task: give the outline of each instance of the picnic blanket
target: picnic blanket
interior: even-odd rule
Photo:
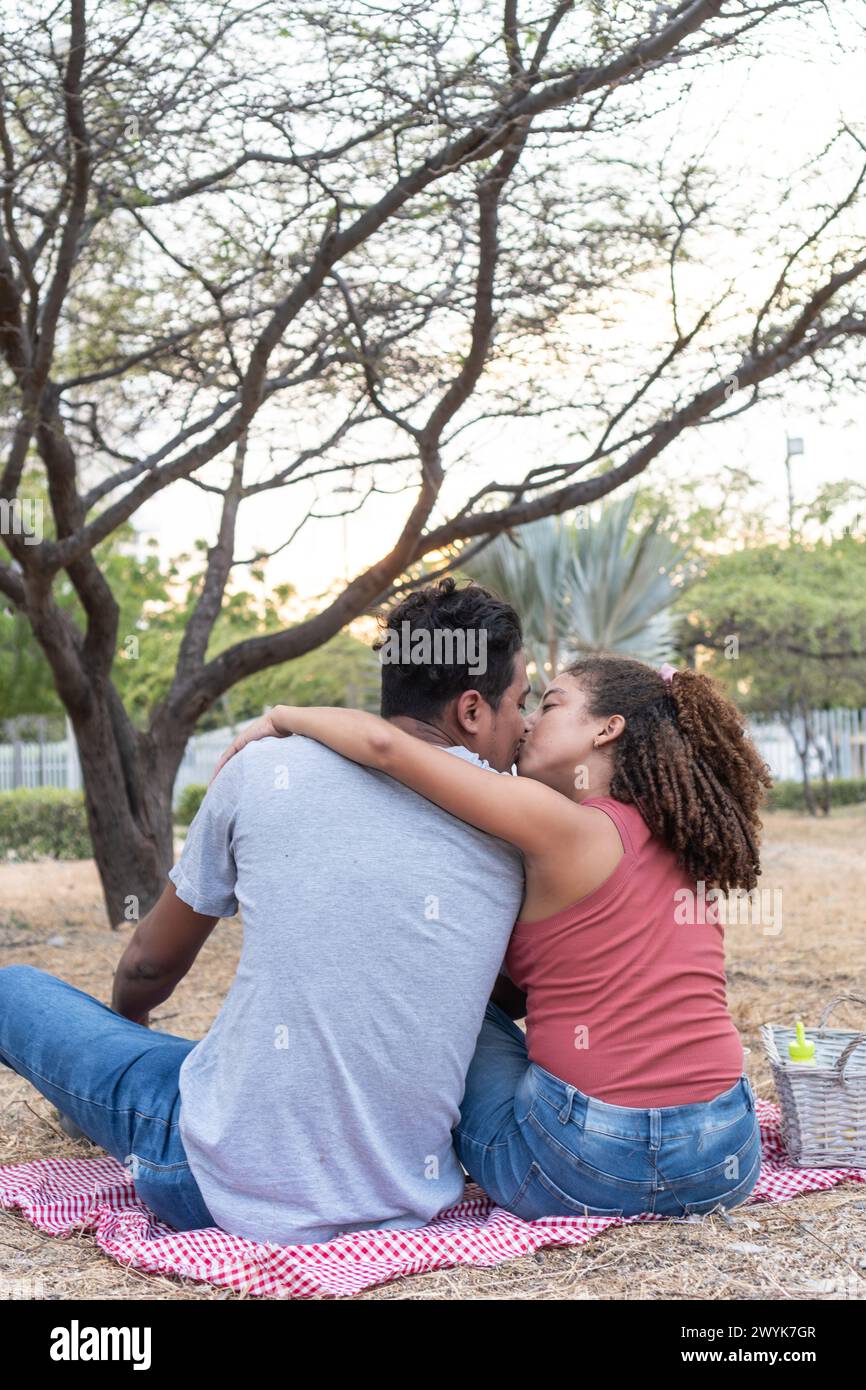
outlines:
[[[99,1158],[56,1158],[0,1167],[0,1208],[17,1208],[39,1229],[58,1236],[91,1229],[98,1246],[117,1261],[151,1273],[168,1274],[230,1288],[242,1295],[280,1299],[348,1295],[398,1277],[461,1265],[493,1266],[548,1246],[582,1245],[609,1226],[672,1219],[652,1214],[626,1218],[544,1218],[527,1223],[497,1206],[476,1186],[468,1183],[463,1199],[423,1227],[409,1230],[369,1230],[343,1235],[323,1244],[284,1246],[262,1244],[212,1228],[182,1233],[159,1221],[137,1197],[128,1170],[108,1156]],[[779,1106],[756,1099],[762,1142],[762,1163],[759,1181],[747,1201],[726,1216],[734,1222],[747,1205],[763,1201],[782,1202],[811,1191],[826,1190],[843,1181],[866,1183],[866,1169],[802,1169],[789,1166],[779,1131]]]

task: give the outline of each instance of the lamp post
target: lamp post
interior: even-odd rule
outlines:
[[[342,525],[342,542],[344,577],[345,583],[349,581],[348,553],[347,512],[340,513]],[[337,486],[333,489],[334,493],[355,494],[355,471],[353,467],[351,474],[351,483]]]
[[[794,535],[794,505],[791,466],[791,458],[796,455],[802,455],[804,451],[804,442],[802,437],[791,437],[786,435],[786,450],[785,463],[787,479],[788,503],[788,518],[789,540],[793,543]]]

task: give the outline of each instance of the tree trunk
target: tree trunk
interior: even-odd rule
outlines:
[[[825,816],[830,815],[831,799],[831,793],[826,753],[823,745],[819,740],[815,740],[815,747],[818,755],[821,775],[821,788],[820,809]]]
[[[826,816],[830,815],[831,799],[831,792],[826,757],[820,745],[816,743],[816,749],[819,758],[821,777],[820,810]]]
[[[802,746],[797,738],[794,719],[782,716],[782,721],[792,737],[801,765],[803,791],[807,811],[812,816],[817,818],[818,812],[816,799],[812,788],[808,770],[810,743],[808,721],[804,715],[804,736]]]
[[[816,799],[811,784],[808,771],[808,746],[803,750],[797,749],[801,762],[804,797],[807,810],[811,816],[817,817],[818,811]]]
[[[88,826],[109,920],[113,929],[124,922],[137,922],[149,911],[166,886],[168,871],[174,862],[171,799],[174,780],[187,738],[181,734],[160,745],[148,735],[121,727],[116,729],[106,707],[95,709],[85,721],[73,719],[82,772]]]
[[[806,751],[813,747],[818,757],[821,773],[823,790],[820,808],[824,815],[829,815],[829,787],[826,768],[825,757],[819,740],[815,738],[809,710],[808,708],[803,711],[804,729],[804,739]],[[819,808],[817,800],[813,792],[812,797],[814,808],[811,813],[817,816]]]
[[[149,911],[164,889],[173,860],[171,789],[152,787],[148,789],[148,826],[133,819],[124,791],[99,763],[92,764],[84,754],[81,758],[88,822],[94,856],[100,876],[107,913],[113,929],[123,922],[137,922]]]

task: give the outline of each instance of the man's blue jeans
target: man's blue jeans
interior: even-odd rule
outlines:
[[[10,965],[0,969],[0,1061],[25,1078],[77,1124],[85,1134],[131,1171],[136,1193],[156,1216],[181,1231],[215,1226],[190,1169],[179,1133],[180,1097],[178,1079],[181,1065],[196,1041],[154,1031],[122,1017],[100,1001],[44,971],[28,965]]]
[[[711,1101],[670,1107],[638,1109],[602,1103],[528,1060],[525,1035],[497,1005],[489,1003],[467,1080],[455,1142],[457,1153],[468,1173],[499,1205],[527,1221],[546,1216],[628,1216],[651,1212],[680,1220],[743,1203],[759,1179],[761,1156],[760,1134],[752,1089],[745,1076]]]

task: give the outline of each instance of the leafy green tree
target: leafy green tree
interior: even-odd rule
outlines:
[[[721,555],[710,562],[705,574],[682,600],[681,646],[728,686],[732,695],[749,714],[780,718],[796,741],[807,807],[815,815],[819,805],[809,777],[809,763],[817,754],[823,773],[822,809],[828,809],[830,795],[824,751],[815,738],[811,711],[836,706],[862,707],[866,685],[866,540],[850,534],[810,546],[777,544]]]
[[[465,573],[498,592],[521,613],[527,646],[541,681],[581,654],[603,651],[618,652],[656,663],[672,655],[676,643],[672,607],[690,572],[685,553],[662,531],[663,512],[646,518],[641,525],[633,524],[636,493],[602,504],[596,516],[584,510],[569,518],[545,518],[517,529],[512,536],[500,536],[463,568]]]
[[[118,648],[112,672],[114,684],[134,725],[142,729],[171,686],[182,640],[191,613],[200,599],[206,543],[197,541],[193,554],[181,554],[167,565],[160,558],[155,540],[139,546],[131,526],[127,526],[100,547],[99,562],[118,602]],[[367,645],[345,632],[341,634],[297,660],[256,674],[232,687],[202,715],[197,728],[205,729],[254,717],[278,699],[288,703],[349,704],[374,710],[378,704],[378,661]],[[0,721],[32,715],[63,717],[64,709],[57,692],[49,663],[19,611],[0,608]],[[249,587],[227,591],[213,630],[209,652],[211,657],[240,641],[280,630],[294,592],[289,584],[267,589],[263,571],[252,569]],[[73,584],[60,580],[56,586],[56,603],[77,623],[85,620]],[[35,475],[28,483],[31,496],[39,496],[39,480]]]
[[[522,4],[396,1],[383,10],[361,0],[203,4],[19,0],[3,14],[0,126],[4,170],[0,246],[0,595],[30,628],[48,662],[80,751],[89,826],[110,919],[120,921],[130,894],[145,912],[163,888],[172,857],[171,791],[189,735],[238,683],[311,652],[375,610],[431,556],[453,567],[490,536],[600,500],[636,479],[693,431],[747,410],[792,379],[833,394],[855,382],[864,333],[863,150],[854,112],[817,131],[799,169],[780,167],[759,198],[746,201],[729,159],[694,138],[686,104],[696,82],[725,82],[729,63],[748,62],[755,42],[783,44],[786,22],[810,18],[831,41],[856,25],[818,0],[703,0],[648,6],[576,0],[531,10]],[[245,612],[237,581],[239,520],[265,495],[285,516],[285,549],[311,516],[356,514],[382,491],[406,498],[399,524],[317,613],[276,626],[258,602]],[[195,484],[213,497],[219,513],[181,641],[111,588],[102,546],[157,498],[177,498]],[[534,449],[510,476],[460,477],[491,420],[552,419],[559,439],[543,456]],[[24,471],[38,457],[54,524],[32,545],[6,519],[21,502]],[[164,636],[164,651],[125,654],[135,632]],[[167,689],[162,659],[177,656]],[[123,661],[146,688],[133,692]]]
[[[380,689],[380,667],[378,658],[368,645],[346,632],[338,634],[325,644],[291,662],[259,673],[241,682],[230,691],[226,711],[230,723],[260,715],[264,706],[280,702],[298,705],[332,705],[366,709],[375,713],[379,711]]]

